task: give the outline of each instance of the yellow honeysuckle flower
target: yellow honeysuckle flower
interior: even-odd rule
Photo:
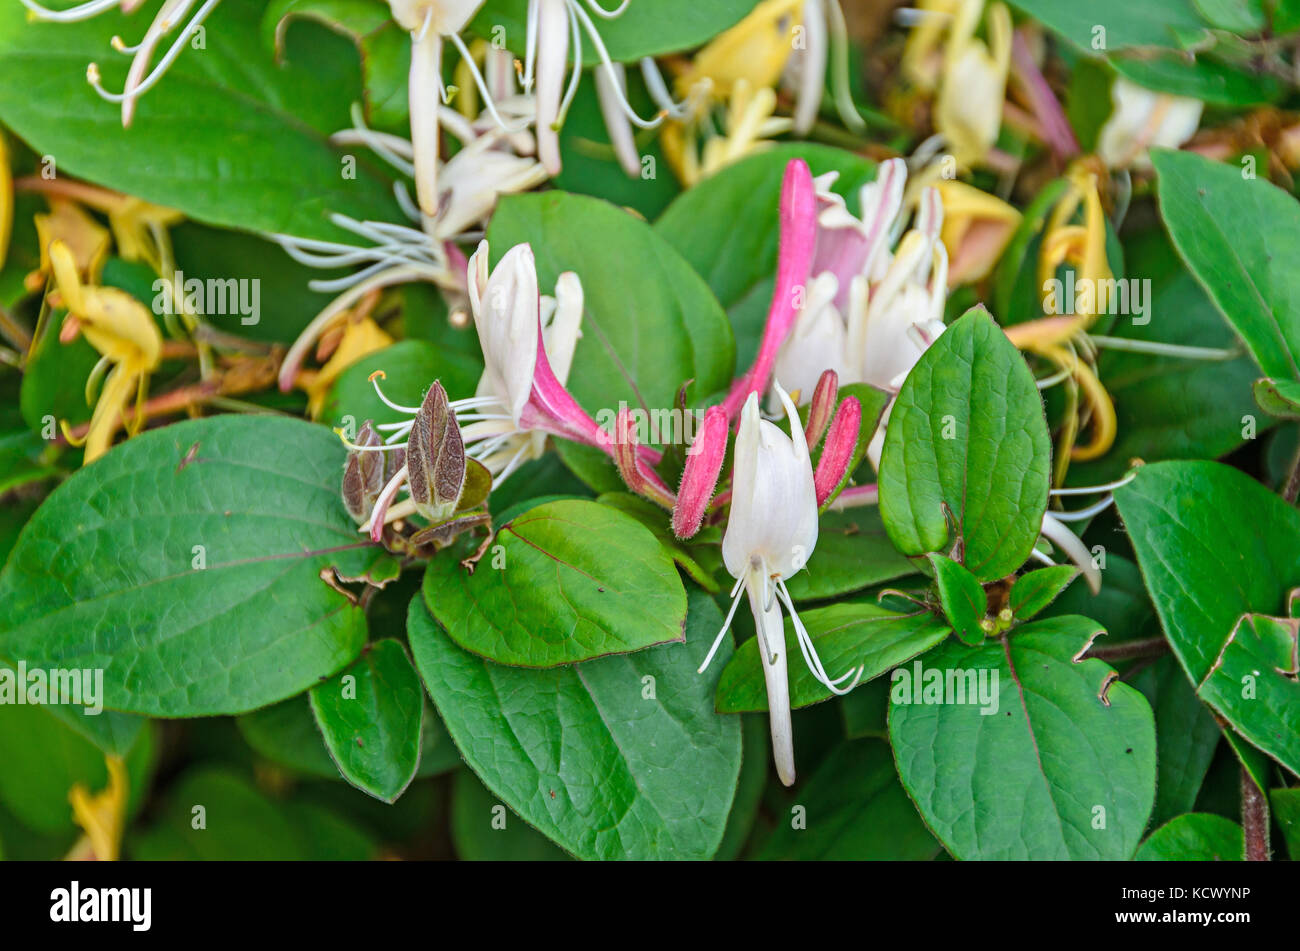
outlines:
[[[949,255],[948,284],[952,286],[978,281],[986,277],[998,260],[1020,224],[1022,216],[1018,210],[1000,199],[972,186],[956,180],[942,180],[933,184],[943,204],[943,223],[940,235]]]
[[[102,357],[97,373],[106,365],[113,365],[104,380],[85,438],[85,462],[90,463],[108,451],[120,422],[126,420],[133,394],[136,400],[137,420],[127,428],[134,430],[141,421],[138,410],[144,399],[149,374],[157,367],[161,356],[162,340],[152,315],[142,303],[120,289],[83,284],[78,263],[70,247],[62,240],[54,240],[47,249],[60,301],[70,314],[63,330],[80,331]],[[64,426],[65,437],[76,444]]]
[[[0,132],[0,268],[5,264],[11,234],[14,206],[14,199],[12,175],[9,162],[9,156],[4,134]]]
[[[1082,461],[1098,458],[1111,448],[1116,434],[1116,414],[1111,399],[1088,361],[1079,357],[1074,344],[1091,353],[1086,333],[1106,307],[1106,296],[1114,281],[1106,254],[1106,222],[1095,173],[1079,163],[1068,172],[1069,187],[1049,216],[1040,250],[1039,279],[1053,314],[1007,328],[1006,334],[1020,349],[1039,354],[1070,377],[1084,400],[1083,416],[1089,421],[1091,437],[1084,445],[1073,445],[1074,427],[1068,425],[1062,437],[1072,459]],[[1058,301],[1056,291],[1051,291],[1059,266],[1071,266],[1079,293],[1070,301]],[[1082,224],[1070,223],[1082,207]],[[1066,313],[1055,313],[1055,307],[1066,304]]]
[[[67,859],[110,861],[116,861],[119,857],[129,795],[129,781],[124,761],[118,756],[106,756],[105,761],[108,772],[108,783],[104,790],[93,794],[79,782],[68,792],[75,820],[85,833],[68,855]]]
[[[317,371],[300,371],[294,382],[308,394],[308,407],[311,417],[316,418],[323,407],[330,388],[343,370],[370,354],[391,345],[395,341],[372,318],[366,316],[359,319],[348,319],[343,329],[341,338],[327,362]]]
[[[796,30],[800,26],[803,0],[763,0],[740,22],[716,37],[694,56],[690,68],[677,79],[678,94],[684,97],[691,95],[699,83],[706,82],[710,85],[712,94],[718,97],[729,97],[735,84],[743,80],[752,88],[772,87],[776,85],[792,52]]]
[[[996,141],[1000,127],[1012,46],[1012,25],[1009,11],[1003,3],[993,3],[988,10],[988,45],[973,36],[983,10],[983,0],[965,0],[958,10],[947,41],[942,79],[935,106],[935,128],[944,138],[959,165],[970,166],[981,162]]]
[[[184,216],[181,212],[128,195],[86,183],[62,179],[46,180],[33,176],[19,180],[20,188],[45,194],[51,202],[75,203],[105,214],[108,219],[118,256],[128,261],[143,261],[160,273],[163,269],[162,231],[181,222]]]
[[[109,231],[74,202],[56,198],[50,198],[50,212],[35,215],[34,219],[40,250],[40,281],[55,271],[51,259],[51,247],[56,241],[66,247],[74,264],[75,273],[82,276],[90,283],[97,283],[110,246]]]
[[[791,119],[774,116],[777,100],[774,90],[768,87],[754,88],[743,78],[734,84],[728,105],[722,120],[723,133],[706,136],[702,146],[698,145],[699,123],[667,123],[660,138],[666,157],[681,181],[690,186],[728,165],[769,148],[774,144],[769,139],[791,129]]]
[[[964,0],[919,0],[912,7],[917,11],[916,20],[906,41],[900,66],[904,76],[910,83],[923,93],[933,93],[938,86],[943,70],[943,38]]]

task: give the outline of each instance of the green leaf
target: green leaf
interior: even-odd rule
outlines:
[[[351,662],[366,640],[365,614],[319,577],[332,566],[348,577],[362,575],[380,550],[361,539],[341,503],[340,483],[344,449],[326,428],[282,417],[221,416],[176,424],[136,436],[77,473],[52,493],[25,528],[0,578],[0,603],[5,604],[0,656],[33,666],[104,669],[104,705],[110,709],[172,717],[244,712],[294,695]]]
[[[692,591],[687,643],[550,670],[526,670],[495,665],[457,647],[433,621],[419,598],[413,600],[407,628],[417,668],[467,763],[500,801],[578,858],[704,859],[719,848],[740,769],[741,741],[739,721],[714,714],[711,700],[716,682],[695,672],[723,620],[708,596]]]
[[[74,830],[73,814],[68,797],[73,786],[79,784],[92,794],[106,789],[109,779],[103,751],[52,714],[59,708],[54,706],[18,704],[10,701],[0,704],[0,761],[5,765],[0,771],[0,802],[28,827],[43,834],[60,834]],[[121,753],[125,758],[130,788],[130,802],[132,810],[143,801],[156,750],[153,734],[147,730],[136,730],[134,743]]]
[[[1013,0],[1012,5],[1033,19],[1042,23],[1080,49],[1089,52],[1113,50],[1136,46],[1152,46],[1177,47],[1177,35],[1190,31],[1204,31],[1204,25],[1193,5],[1193,0],[1163,0],[1159,3],[1135,4],[1120,0],[1097,0],[1084,6],[1072,0]]]
[[[554,191],[508,197],[501,201],[488,229],[494,265],[514,244],[531,243],[542,293],[552,293],[559,273],[574,270],[582,281],[585,311],[568,383],[571,392],[600,423],[611,428],[621,400],[642,411],[672,411],[680,385],[694,379],[693,392],[700,397],[722,389],[730,382],[734,363],[734,345],[726,317],[707,287],[677,252],[644,221],[600,199]]]
[[[632,62],[644,57],[685,50],[700,45],[738,22],[756,6],[757,0],[711,0],[706,5],[690,0],[656,0],[653,4],[629,4],[620,17],[604,18],[588,13],[612,59],[621,62]],[[471,28],[480,36],[492,38],[496,29],[504,30],[506,46],[518,55],[524,54],[529,0],[489,0],[471,23]],[[593,43],[584,31],[583,36],[583,61],[585,66],[593,66],[600,62]],[[619,4],[601,4],[607,9],[614,9]]]
[[[805,158],[814,176],[837,170],[840,174],[834,190],[847,198],[850,210],[858,209],[858,188],[875,178],[876,164],[838,148],[802,143],[776,147],[722,169],[681,194],[655,223],[655,230],[671,244],[706,281],[730,317],[735,332],[737,366],[749,366],[756,353],[773,292],[779,233],[779,199],[785,167],[792,158]]]
[[[1300,514],[1242,472],[1210,461],[1161,462],[1140,468],[1134,480],[1114,493],[1147,588],[1174,653],[1193,683],[1203,682],[1240,617],[1251,612],[1282,614],[1289,590],[1300,581],[1300,552],[1294,542],[1300,535]]]
[[[451,838],[460,859],[471,861],[565,861],[569,856],[497,800],[469,769],[462,769],[457,772],[453,782],[451,817]]]
[[[957,859],[1127,859],[1135,852],[1154,802],[1156,766],[1155,730],[1151,710],[1139,692],[1117,680],[1113,670],[1097,659],[1077,660],[1101,629],[1084,617],[1039,620],[1013,630],[1007,637],[973,648],[951,640],[929,655],[921,669],[896,678],[891,694],[890,735],[901,779],[931,830]],[[985,677],[977,699],[971,698]]]
[[[242,777],[210,765],[189,770],[173,788],[167,791],[156,819],[148,828],[129,834],[125,849],[130,858],[146,861],[317,860],[364,860],[376,858],[377,846],[362,830],[331,812],[309,803],[276,801],[266,797]],[[196,829],[197,807],[202,807],[203,824]]]
[[[1274,818],[1281,829],[1291,860],[1296,861],[1300,856],[1300,788],[1273,789],[1269,794]]]
[[[1273,416],[1290,420],[1300,419],[1300,381],[1285,379],[1273,379],[1265,378],[1254,381],[1253,392],[1256,402],[1261,409]]]
[[[1295,198],[1263,179],[1245,179],[1239,167],[1224,165],[1186,151],[1153,150],[1152,159],[1157,172],[1160,210],[1176,249],[1248,348],[1256,362],[1267,376],[1288,379],[1300,377],[1296,354],[1300,346],[1300,326],[1295,305],[1300,298],[1300,276],[1287,263],[1300,253],[1300,207]]]
[[[1157,745],[1157,791],[1152,823],[1158,825],[1193,809],[1219,743],[1222,734],[1211,712],[1196,696],[1194,689],[1173,657],[1167,655],[1133,676],[1130,682],[1144,694],[1153,710],[1156,723]]]
[[[1049,606],[1064,589],[1079,575],[1079,571],[1071,565],[1055,565],[1027,572],[1016,579],[1012,586],[1008,603],[1014,617],[1020,621],[1028,620]]]
[[[664,549],[683,572],[708,592],[717,593],[719,586],[712,576],[692,555],[688,545],[675,537],[671,528],[670,514],[653,502],[629,492],[623,491],[605,493],[598,497],[598,503],[618,509],[635,518],[658,538]]]
[[[1189,813],[1178,816],[1156,830],[1141,846],[1134,858],[1139,861],[1240,861],[1244,859],[1245,845],[1244,833],[1240,825],[1221,816],[1205,813]]]
[[[395,802],[415,776],[419,764],[423,699],[420,681],[401,643],[390,638],[370,644],[354,664],[310,691],[311,708],[331,756],[346,780],[384,802]]]
[[[957,637],[967,645],[977,645],[985,639],[985,631],[980,627],[988,612],[988,601],[982,585],[974,575],[960,564],[941,554],[931,553],[928,558],[934,570],[936,583],[943,612]]]
[[[1136,84],[1154,92],[1196,99],[1213,106],[1238,107],[1267,104],[1280,99],[1286,88],[1278,78],[1258,72],[1251,72],[1206,56],[1189,57],[1181,52],[1160,56],[1115,56],[1110,61],[1118,73]]]
[[[1245,739],[1277,760],[1294,773],[1300,772],[1300,654],[1300,618],[1279,618],[1258,614],[1246,614],[1235,626],[1206,677],[1197,687],[1197,695],[1226,718]]]
[[[917,556],[958,545],[958,559],[982,582],[998,580],[1024,565],[1037,539],[1048,496],[1051,448],[1043,408],[1034,379],[1019,352],[982,307],[976,307],[950,326],[921,357],[901,387],[887,429],[880,469],[880,509],[887,532],[901,553]],[[950,537],[949,518],[956,524],[957,538]]]
[[[787,581],[787,588],[794,601],[826,599],[846,594],[914,573],[916,569],[912,562],[898,552],[886,533],[877,507],[862,507],[831,512],[821,515],[817,545],[805,568]]]
[[[529,667],[548,667],[683,640],[687,599],[673,562],[654,535],[637,520],[613,508],[584,500],[559,500],[538,505],[499,528],[491,550],[471,575],[454,557],[434,558],[426,571],[423,588],[425,604],[457,644],[497,663]]]
[[[901,615],[870,603],[841,603],[802,612],[800,616],[829,675],[833,678],[860,666],[864,668],[859,682],[865,682],[922,653],[944,640],[951,628],[929,613]],[[768,702],[756,637],[742,643],[720,678],[716,703],[719,712],[730,713],[767,711]],[[788,668],[792,710],[828,699],[833,695],[803,664],[792,624],[787,617],[785,627],[786,651],[792,661]]]
[[[344,234],[326,217],[333,211],[361,219],[397,220],[401,215],[387,183],[364,160],[357,163],[355,179],[343,177],[342,153],[329,144],[327,134],[350,125],[348,106],[360,93],[355,57],[337,55],[348,43],[318,26],[298,28],[291,39],[287,66],[277,66],[258,40],[261,5],[253,0],[225,0],[205,22],[205,49],[185,49],[163,79],[141,99],[131,128],[122,129],[119,106],[102,101],[86,81],[87,63],[98,63],[106,89],[122,89],[130,59],[113,52],[109,40],[118,33],[129,43],[138,42],[148,25],[144,11],[130,18],[113,11],[79,23],[28,22],[25,9],[7,4],[0,13],[0,70],[8,79],[0,90],[0,119],[41,155],[53,155],[59,170],[185,212],[190,218],[227,227],[335,239]]]
[[[840,743],[799,788],[799,804],[806,809],[807,828],[794,828],[790,822],[779,822],[757,858],[767,860],[912,861],[933,859],[941,850],[898,781],[889,747],[881,741],[869,739]]]
[[[409,73],[411,42],[409,36],[392,18],[390,9],[386,5],[367,0],[274,0],[266,9],[261,25],[264,46],[274,52],[277,58],[283,56],[287,33],[293,21],[300,18],[317,22],[352,40],[360,56],[367,119],[372,126],[384,127],[399,124],[408,117],[407,86]]]
[[[741,716],[742,740],[742,763],[735,796],[721,845],[714,857],[714,861],[729,861],[739,858],[749,841],[758,817],[764,790],[767,784],[770,762],[770,739],[768,719],[761,715]]]

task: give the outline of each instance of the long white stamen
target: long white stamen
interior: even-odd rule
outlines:
[[[777,589],[782,601],[790,615],[806,664],[819,682],[836,695],[844,695],[851,691],[858,683],[865,669],[865,664],[833,680],[827,674],[811,638],[796,611],[783,579],[777,581]],[[854,681],[846,688],[839,688],[840,683],[852,676]]]
[[[371,376],[370,381],[379,399],[387,406],[395,411],[404,413],[415,414],[419,412],[420,407],[409,407],[398,404],[389,399],[383,392],[379,384],[379,380],[384,376],[380,373],[376,373]]]
[[[703,662],[698,669],[696,673],[701,674],[708,668],[728,631],[743,595],[744,575],[736,581],[731,592],[731,606],[720,630],[712,644]]]
[[[1112,482],[1095,486],[1057,488],[1049,490],[1052,497],[1059,496],[1083,495],[1112,492],[1130,483],[1138,474],[1135,468],[1120,479]]]
[[[624,0],[615,10],[607,10],[601,6],[594,0],[587,0],[588,5],[595,14],[605,19],[614,19],[620,17],[626,10],[630,3],[630,0]]]
[[[459,51],[469,71],[489,113],[499,126],[508,133],[512,134],[524,131],[528,126],[528,122],[514,123],[508,123],[500,114],[488,86],[467,46],[457,33],[451,33],[449,38]]]
[[[653,57],[646,56],[640,60],[641,72],[650,96],[656,105],[671,117],[683,120],[688,114],[688,100],[674,101],[664,78]]]
[[[612,69],[614,64],[592,20],[575,0],[564,0],[569,9],[579,20],[597,52],[604,69]],[[614,89],[619,93],[617,97],[620,106],[631,122],[641,128],[646,129],[657,128],[662,122],[665,116],[661,113],[652,120],[644,120],[637,114],[615,83]]]
[[[66,10],[52,10],[34,2],[34,0],[21,0],[24,6],[41,20],[56,22],[76,22],[88,19],[120,5],[121,0],[92,0]]]
[[[1115,350],[1149,354],[1184,359],[1210,361],[1221,361],[1233,359],[1242,354],[1239,348],[1212,348],[1164,343],[1101,335],[1089,335],[1088,339],[1098,347]]]
[[[122,93],[109,93],[101,84],[97,70],[92,63],[88,71],[88,80],[99,96],[107,101],[123,104],[123,125],[130,125],[135,101],[157,83],[183,51],[185,47],[220,0],[207,0],[190,20],[172,45],[148,75],[141,79],[140,74],[148,67],[148,56],[157,42],[170,30],[172,17],[184,17],[195,0],[181,0],[174,5],[161,9],[150,32],[138,47]]]
[[[1050,514],[1059,521],[1067,522],[1087,520],[1103,511],[1113,503],[1114,499],[1112,495],[1108,495],[1092,505],[1082,509],[1070,511],[1054,511]]]

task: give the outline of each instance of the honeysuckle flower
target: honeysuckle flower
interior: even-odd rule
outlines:
[[[835,370],[829,369],[822,374],[814,388],[805,428],[805,438],[808,445],[813,448],[820,442],[828,427],[836,409],[838,397],[839,377]]]
[[[41,256],[38,276],[28,280],[28,288],[39,287],[53,271],[51,249],[55,242],[60,242],[67,250],[74,264],[75,272],[91,284],[96,284],[110,248],[110,233],[75,202],[53,198],[49,200],[50,212],[35,214],[34,219]]]
[[[628,407],[621,407],[617,413],[612,443],[612,457],[625,484],[634,492],[657,503],[669,510],[673,510],[677,500],[658,475],[646,465],[640,453],[635,424]]]
[[[308,413],[313,419],[317,418],[334,383],[343,371],[363,358],[392,344],[394,339],[377,325],[367,313],[347,316],[340,338],[328,360],[319,370],[299,372],[294,382],[308,394]]]
[[[828,71],[838,114],[848,127],[855,131],[861,131],[866,127],[853,102],[849,84],[849,46],[844,16],[838,0],[804,0],[801,12],[803,42],[795,46],[784,73],[784,84],[793,88],[797,95],[792,128],[797,135],[806,136],[811,130],[821,106]]]
[[[675,536],[684,540],[693,537],[699,530],[708,506],[712,500],[724,459],[728,439],[729,423],[725,410],[719,405],[707,409],[703,421],[688,450],[677,497],[672,510],[672,526]]]
[[[132,56],[123,92],[114,94],[103,87],[97,63],[87,65],[87,80],[101,97],[108,101],[121,104],[122,125],[130,127],[138,99],[162,78],[218,4],[219,0],[206,0],[194,10],[198,0],[165,0],[139,44],[130,47],[115,35],[111,44],[115,51]],[[63,23],[84,20],[115,8],[126,14],[132,13],[144,0],[90,0],[65,10],[51,10],[32,0],[20,0],[35,19]],[[159,45],[181,23],[186,24],[155,66],[150,68]]]
[[[903,72],[917,89],[926,94],[935,93],[933,125],[960,166],[967,167],[979,164],[995,143],[1001,124],[1012,46],[1011,15],[1003,3],[990,4],[985,18],[984,0],[920,0],[915,9],[918,15],[906,47],[902,63]],[[986,21],[988,44],[974,36],[982,20]]]
[[[548,433],[595,446],[614,457],[614,440],[584,411],[564,387],[580,332],[583,309],[582,285],[576,274],[566,272],[558,277],[554,299],[539,295],[533,252],[528,244],[515,245],[489,272],[487,241],[483,241],[468,262],[468,296],[486,367],[474,397],[450,402],[468,458],[486,467],[497,486],[526,461],[541,457]],[[412,416],[408,420],[376,426],[385,436],[384,450],[405,449],[421,408],[399,405],[388,398],[379,385],[383,370],[371,375],[378,397],[394,411]],[[397,491],[401,479],[391,482],[375,511],[378,519],[392,521],[410,513],[400,505],[385,508],[383,503]],[[377,536],[383,522],[378,520],[364,527]],[[658,455],[646,450],[646,461],[657,462]]]
[[[65,857],[69,860],[116,861],[119,857],[121,842],[125,826],[130,789],[128,771],[121,757],[107,754],[104,758],[109,781],[102,791],[93,794],[83,783],[76,783],[69,791],[68,798],[76,824],[82,828],[83,834]]]
[[[1092,366],[1096,351],[1085,333],[1107,306],[1102,296],[1111,285],[1112,274],[1106,255],[1106,223],[1095,174],[1082,164],[1076,164],[1067,177],[1070,186],[1048,219],[1040,251],[1039,279],[1047,297],[1046,307],[1057,313],[1006,328],[1007,336],[1023,350],[1037,354],[1059,369],[1061,378],[1071,379],[1084,399],[1083,417],[1090,422],[1091,438],[1086,444],[1074,445],[1075,424],[1065,427],[1060,455],[1065,459],[1088,460],[1102,456],[1113,443],[1118,423],[1112,401]],[[1069,265],[1077,272],[1076,284],[1081,292],[1074,301],[1058,301],[1056,292],[1049,292],[1059,266]],[[1081,224],[1070,223],[1081,205],[1083,220]]]
[[[164,271],[164,258],[170,257],[170,244],[166,231],[184,220],[181,212],[91,184],[64,178],[45,179],[38,176],[25,176],[14,184],[21,191],[42,193],[52,202],[74,203],[107,215],[117,255],[127,261],[142,261],[158,272]]]
[[[1059,549],[1080,571],[1094,596],[1101,590],[1101,572],[1093,554],[1070,528],[1068,523],[1091,519],[1113,504],[1113,491],[1125,485],[1135,477],[1137,471],[1132,471],[1117,481],[1098,486],[1059,488],[1049,490],[1052,498],[1106,493],[1099,501],[1085,508],[1071,511],[1049,509],[1044,515],[1041,526],[1041,535]],[[1036,547],[1031,553],[1031,557],[1045,564],[1054,564],[1051,557]]]
[[[1114,110],[1100,130],[1096,152],[1109,169],[1150,168],[1149,147],[1178,148],[1191,138],[1199,126],[1204,104],[1196,99],[1153,92],[1121,76],[1116,78],[1111,89]]]
[[[672,112],[672,120],[665,126],[661,138],[666,157],[681,181],[691,185],[727,164],[766,148],[765,141],[793,127],[790,119],[775,117],[776,95],[774,90],[792,53],[805,0],[765,0],[737,24],[713,39],[694,56],[688,69],[678,76],[674,85],[685,106]],[[720,138],[715,131],[719,125],[725,130]],[[718,106],[724,107],[721,116],[714,117]]]
[[[792,431],[790,436],[760,416],[757,393],[749,393],[744,405],[734,453],[730,510],[722,545],[724,564],[736,582],[729,613],[699,672],[707,668],[728,631],[742,594],[747,595],[754,620],[767,690],[773,753],[779,778],[787,787],[795,781],[795,771],[788,672],[781,604],[789,614],[805,661],[817,680],[837,695],[849,692],[861,676],[862,667],[831,680],[827,673],[786,589],[786,580],[806,565],[818,539],[818,507],[814,473],[797,410],[787,394],[777,386]],[[852,677],[849,687],[839,686]]]
[[[4,135],[0,133],[0,269],[4,266],[7,256],[12,227],[14,206],[14,190],[8,150]]]
[[[449,39],[458,46],[464,61],[472,63],[472,56],[458,35],[482,5],[483,0],[388,0],[394,20],[413,37],[408,86],[411,137],[414,159],[414,173],[418,206],[425,215],[435,216],[438,209],[437,173],[440,142],[439,116],[441,107],[448,97],[441,75],[443,39]]]
[[[940,234],[947,252],[949,262],[948,283],[950,287],[982,280],[989,274],[1019,226],[1022,216],[1018,210],[1000,199],[972,186],[956,180],[940,180],[933,185],[943,205],[943,225]]]
[[[849,470],[860,436],[862,417],[861,402],[855,397],[848,397],[840,403],[830,423],[822,453],[814,474],[817,506],[821,508],[851,474]]]
[[[102,356],[92,374],[91,383],[107,370],[85,439],[84,461],[89,464],[109,450],[114,434],[122,421],[127,421],[129,403],[135,398],[137,410],[136,421],[127,425],[132,432],[142,421],[138,411],[145,398],[149,373],[158,366],[162,347],[161,336],[149,310],[132,296],[118,289],[83,284],[73,252],[65,243],[56,240],[50,245],[49,254],[60,303],[68,310],[61,339],[69,339],[79,331]],[[72,441],[65,425],[63,434]]]

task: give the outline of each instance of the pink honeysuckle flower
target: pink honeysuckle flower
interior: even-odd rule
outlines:
[[[725,410],[720,405],[707,409],[700,428],[687,451],[685,464],[677,498],[672,510],[672,526],[675,536],[684,540],[693,537],[699,530],[708,506],[712,500],[725,455],[729,426]]]
[[[670,510],[675,506],[677,499],[654,471],[648,468],[639,452],[635,423],[628,408],[620,407],[616,418],[612,453],[614,461],[625,484],[635,492]]]
[[[815,548],[818,536],[818,509],[813,468],[796,407],[781,387],[776,387],[791,427],[791,436],[760,416],[757,392],[751,392],[745,399],[734,453],[731,504],[722,546],[724,563],[737,582],[732,591],[732,604],[723,626],[699,670],[706,670],[729,628],[743,591],[748,597],[755,623],[759,650],[767,688],[774,761],[781,781],[789,787],[795,780],[791,711],[781,604],[789,613],[804,660],[819,682],[836,694],[848,693],[861,677],[862,667],[833,680],[827,674],[787,591],[785,580],[804,567]],[[850,677],[855,679],[846,689],[839,686]]]
[[[807,164],[802,159],[794,159],[787,166],[783,181],[780,205],[780,232],[776,284],[759,350],[753,365],[735,384],[723,404],[729,418],[735,418],[751,393],[766,391],[771,380],[779,351],[794,324],[806,293],[816,240],[816,200],[814,183]]]
[[[897,157],[881,163],[875,180],[862,186],[859,192],[860,218],[850,214],[843,198],[830,189],[838,177],[838,172],[827,173],[814,179],[818,205],[817,243],[811,274],[832,273],[839,283],[834,305],[843,313],[847,309],[852,279],[860,275],[875,276],[878,259],[887,256],[891,235],[900,214],[907,177],[906,162]]]
[[[805,438],[809,446],[816,446],[821,440],[829,425],[837,405],[839,382],[838,373],[832,369],[827,369],[822,373],[813,390],[813,395],[809,405],[809,413],[805,428]]]

